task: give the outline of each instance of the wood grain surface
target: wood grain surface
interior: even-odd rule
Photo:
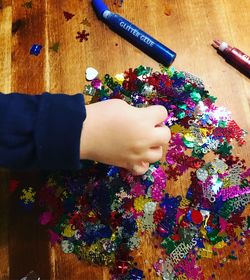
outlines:
[[[82,92],[85,84],[85,69],[89,66],[96,68],[102,76],[107,73],[112,75],[140,65],[144,65],[159,69],[158,63],[114,33],[103,23],[97,19],[89,0],[32,0],[32,8],[26,8],[24,0],[0,0],[0,91],[7,93],[11,92],[40,93],[46,91],[54,93],[64,92],[70,94]],[[227,42],[250,54],[250,0],[244,0],[124,0],[122,7],[117,4],[121,1],[105,0],[107,4],[113,12],[117,12],[178,53],[173,66],[178,70],[185,70],[202,78],[209,91],[218,97],[217,104],[227,107],[241,127],[250,131],[249,105],[250,97],[250,80],[223,60],[211,46],[212,40],[217,38]],[[0,280],[11,279],[20,279],[33,269],[42,279],[65,280],[109,280],[108,270],[101,267],[95,267],[79,261],[74,256],[62,253],[60,249],[49,244],[46,230],[38,225],[36,212],[21,212],[14,196],[10,196],[7,191],[8,179],[13,176],[32,186],[39,186],[39,176],[33,173],[11,173],[7,170],[1,170],[0,178]],[[239,255],[238,260],[225,264],[223,269],[216,270],[217,279],[225,280],[230,279],[244,280],[249,279],[249,242],[246,243],[246,253]],[[151,263],[155,258],[154,241],[146,236],[141,250],[135,253],[139,266],[147,272],[146,279],[158,279],[153,272],[148,271],[149,266],[144,262],[145,258]],[[243,147],[234,149],[236,154],[246,159],[246,163],[250,167],[250,137],[246,136],[247,144]],[[185,194],[187,183],[185,179],[168,185],[168,190],[174,194]],[[214,270],[215,258],[201,261],[207,278]],[[88,41],[79,42],[75,37],[77,32],[84,29],[90,33]],[[34,44],[41,44],[43,48],[39,56],[29,55],[29,49]],[[75,16],[67,22],[64,17],[63,11],[71,12]],[[90,26],[80,24],[85,17],[89,20]],[[59,46],[58,52],[53,51],[51,47],[58,42]]]

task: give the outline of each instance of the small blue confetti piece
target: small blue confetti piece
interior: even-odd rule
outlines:
[[[38,56],[39,55],[42,48],[42,45],[37,44],[33,44],[33,45],[30,50],[30,54],[33,55]]]
[[[130,280],[141,280],[143,277],[143,271],[135,268],[131,270],[129,274]]]

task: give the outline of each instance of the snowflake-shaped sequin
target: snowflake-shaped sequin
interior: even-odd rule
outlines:
[[[82,30],[81,33],[79,30],[77,33],[76,39],[79,39],[80,42],[83,42],[83,40],[87,41],[88,39],[89,33],[86,32],[86,30]]]
[[[34,203],[35,202],[35,198],[36,192],[32,190],[34,189],[32,187],[28,187],[30,188],[24,189],[22,191],[22,196],[21,194],[20,198],[26,206],[27,205],[31,203]]]
[[[140,239],[137,234],[135,234],[129,239],[128,244],[128,245],[131,250],[133,250],[139,247],[140,245]]]
[[[139,211],[143,211],[144,209],[145,204],[150,201],[151,201],[150,199],[142,196],[137,197],[134,201],[134,206],[135,210],[139,212]]]
[[[61,247],[64,253],[72,253],[74,250],[74,244],[71,242],[67,240],[63,240],[61,243]]]

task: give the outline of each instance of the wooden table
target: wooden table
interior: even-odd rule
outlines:
[[[119,73],[129,68],[144,65],[159,69],[158,63],[111,31],[105,24],[98,20],[88,0],[32,1],[32,9],[29,3],[23,0],[0,0],[0,92],[14,92],[39,93],[45,91],[56,93],[62,92],[71,94],[82,91],[85,84],[85,69],[89,66],[96,68],[102,75]],[[121,14],[175,51],[177,55],[174,65],[177,70],[186,70],[202,78],[210,91],[218,98],[217,105],[223,105],[232,111],[234,119],[244,128],[250,131],[249,105],[250,97],[250,80],[224,61],[211,46],[212,40],[216,38],[224,40],[250,54],[250,38],[249,34],[250,18],[250,0],[237,1],[231,0],[141,0],[133,1],[125,0],[121,7],[112,0],[105,0],[111,10]],[[17,206],[13,197],[8,194],[6,187],[10,175],[9,171],[1,171],[0,203],[0,279],[19,279],[33,269],[42,279],[93,280],[109,279],[108,270],[78,262],[74,256],[62,253],[59,248],[51,248],[47,236],[46,230],[38,225],[35,213],[22,213]],[[237,261],[232,262],[216,272],[220,279],[249,279],[249,254],[242,254]],[[235,152],[246,159],[248,167],[250,164],[249,135],[246,137],[248,144],[241,148],[236,148]],[[38,180],[34,174],[18,174],[28,184],[35,186]],[[75,37],[77,32],[84,29],[90,33],[88,41],[79,42]],[[150,259],[155,253],[147,239],[141,251]],[[33,44],[41,44],[43,48],[39,56],[31,56],[28,51]],[[202,262],[207,266],[206,275],[212,275],[214,259]],[[184,193],[184,188],[180,182],[174,185],[175,193]],[[67,22],[64,17],[63,11],[71,12],[75,16]],[[141,255],[138,258],[141,269],[146,266]],[[59,48],[57,53],[50,48],[59,41]],[[86,17],[91,26],[81,24]],[[146,279],[157,279],[152,272]],[[246,249],[250,247],[248,242]]]

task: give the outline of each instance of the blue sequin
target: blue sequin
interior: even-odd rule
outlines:
[[[40,54],[42,47],[42,45],[37,44],[33,44],[33,45],[30,50],[30,54],[33,55],[38,56]]]
[[[129,272],[129,280],[141,280],[143,277],[143,271],[135,268],[133,269]]]

